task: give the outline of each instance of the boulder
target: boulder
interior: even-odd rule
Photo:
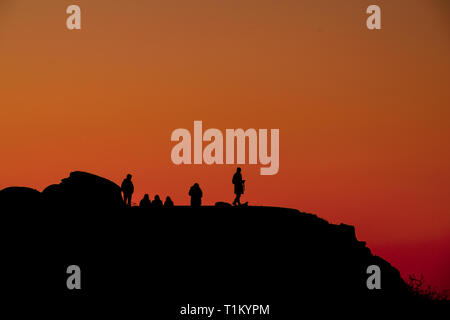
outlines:
[[[111,209],[123,207],[123,201],[120,186],[109,180],[96,175],[85,172],[76,171],[70,173],[69,177],[62,179],[61,183],[48,186],[42,193],[43,200],[47,206],[53,207],[76,208],[100,208]]]
[[[0,208],[18,208],[20,209],[25,208],[34,208],[40,206],[41,202],[41,193],[34,189],[26,187],[9,187],[0,191]]]
[[[216,207],[227,208],[227,207],[231,207],[233,206],[229,203],[225,202],[218,201],[220,202],[216,202],[215,205]]]

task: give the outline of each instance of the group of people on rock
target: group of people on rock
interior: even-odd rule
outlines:
[[[160,198],[159,195],[155,195],[153,200],[154,201],[150,200],[148,193],[147,195],[146,193],[139,203],[139,207],[145,208],[149,208],[154,207],[154,208],[167,207],[172,207],[175,205],[170,197],[171,196],[167,196],[164,202],[164,204]],[[132,195],[134,192],[134,186],[132,180],[132,175],[128,174],[126,178],[123,181],[121,185],[121,191],[123,195],[123,199],[126,206],[131,207],[131,203]]]
[[[139,203],[139,207],[146,208],[152,208],[173,207],[174,204],[171,198],[168,195],[163,203],[159,196],[160,195],[155,195],[153,200],[150,200],[149,195],[146,193]],[[244,192],[245,188],[245,181],[242,177],[241,168],[238,167],[232,178],[232,182],[234,186],[234,192],[236,196],[233,202],[233,206],[240,206],[241,204],[240,200],[241,196]],[[134,186],[132,180],[132,175],[128,174],[121,184],[121,191],[123,195],[124,202],[126,206],[131,207],[131,203],[132,195],[134,192]],[[202,205],[202,201],[203,193],[198,183],[194,183],[190,188],[188,193],[191,199],[190,203],[192,207],[199,207]]]
[[[139,204],[139,207],[145,208],[149,208],[154,207],[154,208],[167,207],[172,207],[175,205],[170,197],[171,196],[167,196],[164,202],[164,204],[162,201],[159,196],[160,195],[155,195],[153,201],[151,200],[150,199],[148,194],[145,194]]]

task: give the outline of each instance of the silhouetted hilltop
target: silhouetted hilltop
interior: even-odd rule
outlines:
[[[6,250],[7,262],[3,266],[5,274],[12,274],[13,288],[25,292],[44,288],[45,296],[72,299],[74,295],[83,303],[91,299],[109,299],[113,301],[145,301],[157,308],[168,303],[268,303],[281,306],[284,311],[295,311],[297,307],[308,302],[344,300],[389,303],[412,300],[408,288],[397,270],[383,259],[372,254],[364,242],[357,240],[354,226],[331,224],[315,215],[284,208],[252,206],[246,207],[231,207],[223,203],[195,208],[187,206],[176,206],[172,208],[125,208],[122,204],[119,186],[101,177],[80,172],[73,172],[58,185],[49,186],[40,195],[42,200],[35,202],[36,191],[0,191],[2,205],[10,194],[14,202],[28,201],[41,204],[37,208],[3,216],[2,224],[8,225],[9,235],[16,240]],[[83,291],[71,292],[65,288],[66,267],[75,263],[84,270]],[[381,268],[381,290],[369,290],[366,285],[367,269],[372,264]],[[21,277],[36,260],[40,262],[38,267],[43,276],[30,288],[28,280]]]

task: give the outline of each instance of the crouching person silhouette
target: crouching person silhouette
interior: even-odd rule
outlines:
[[[236,173],[233,175],[232,182],[234,186],[234,192],[236,195],[235,200],[234,198],[233,204],[234,206],[241,205],[240,198],[243,193],[244,193],[244,186],[245,180],[242,179],[241,169],[242,168],[238,167]]]
[[[152,202],[152,206],[156,208],[160,208],[164,206],[163,205],[162,201],[159,196],[160,195],[156,195],[155,194],[154,199]]]
[[[123,181],[121,185],[121,191],[122,191],[125,204],[127,206],[131,207],[131,203],[132,195],[134,191],[134,186],[131,180],[132,176],[131,174],[128,174],[126,178]]]
[[[147,194],[145,194],[143,198],[142,198],[140,202],[139,207],[144,208],[150,208],[151,206],[151,200],[149,199],[149,195]]]
[[[200,207],[201,205],[202,198],[203,194],[201,188],[200,188],[198,183],[196,183],[190,188],[189,193],[190,198],[191,196],[191,206],[194,207]]]
[[[171,196],[167,196],[164,203],[164,207],[173,207],[174,205],[174,204],[171,198],[169,197]]]

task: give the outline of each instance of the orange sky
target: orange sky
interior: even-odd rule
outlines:
[[[202,120],[204,128],[280,128],[280,172],[274,176],[259,176],[260,165],[243,166],[244,178],[248,180],[245,200],[255,204],[287,206],[314,213],[332,222],[356,225],[359,240],[366,240],[373,251],[390,261],[405,274],[422,271],[431,284],[450,289],[450,128],[449,124],[450,74],[450,6],[445,0],[347,1],[320,0],[238,0],[218,1],[202,0],[126,1],[0,0],[0,147],[2,151],[0,186],[23,185],[40,189],[57,182],[74,169],[93,172],[119,183],[128,172],[134,175],[136,202],[145,193],[165,195],[170,194],[176,203],[188,203],[187,188],[197,180],[203,189],[205,203],[233,200],[231,179],[235,166],[176,166],[170,161],[171,132],[178,127],[193,130],[193,120]],[[365,26],[365,7],[376,3],[382,7],[382,31],[369,31]],[[82,10],[82,31],[68,31],[65,26],[66,6],[79,3]]]

